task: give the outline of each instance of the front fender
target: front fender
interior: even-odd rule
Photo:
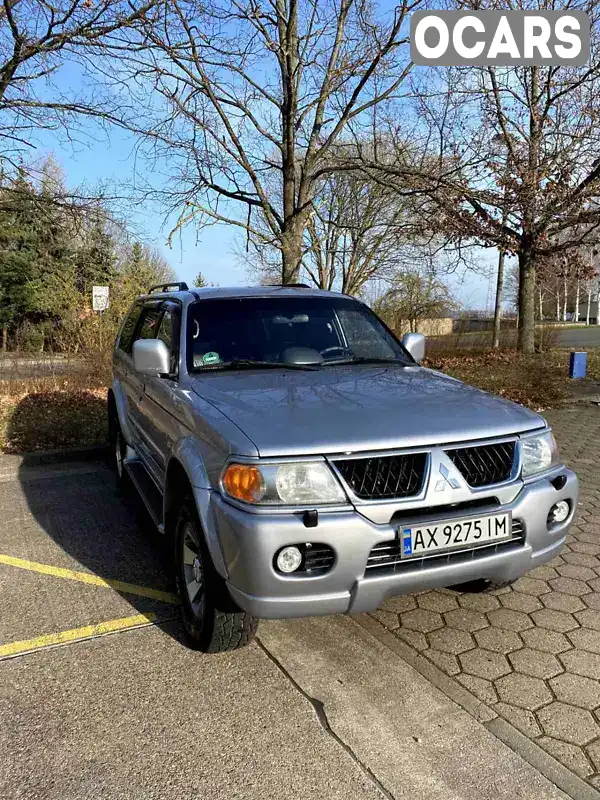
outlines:
[[[210,482],[198,441],[191,437],[182,440],[178,443],[171,455],[167,467],[167,476],[172,459],[178,462],[185,472],[191,486],[201,524],[203,528],[208,548],[215,568],[222,577],[227,579],[228,575],[220,544],[214,511],[211,499],[214,490]],[[164,496],[164,519],[166,519],[168,499],[166,490]]]
[[[133,439],[130,427],[127,418],[127,400],[121,384],[121,381],[115,378],[112,383],[112,390],[118,417],[119,424],[123,435],[128,445],[132,446]]]

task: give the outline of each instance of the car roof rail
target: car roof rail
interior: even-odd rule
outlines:
[[[291,282],[293,283],[279,284],[280,283],[274,284],[266,284],[270,287],[283,288],[297,288],[310,289],[311,287],[305,283],[295,282]]]
[[[147,294],[151,294],[158,291],[163,292],[168,292],[173,290],[178,291],[188,291],[189,288],[186,282],[171,282],[169,283],[158,284],[150,287]]]

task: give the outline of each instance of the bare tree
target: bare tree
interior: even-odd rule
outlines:
[[[305,230],[313,212],[313,202],[320,181],[327,172],[331,150],[349,130],[366,125],[374,108],[398,96],[410,68],[406,34],[407,16],[422,0],[405,0],[380,20],[369,0],[216,0],[202,9],[196,0],[174,0],[165,6],[162,24],[146,28],[144,41],[150,48],[129,56],[128,87],[145,100],[137,107],[148,109],[148,89],[152,87],[154,100],[145,118],[141,112],[137,129],[144,132],[158,165],[168,153],[172,181],[162,197],[180,211],[179,225],[226,222],[240,227],[250,237],[279,250],[283,283],[297,280],[301,266]]]
[[[473,264],[457,251],[442,237],[427,230],[420,197],[402,197],[394,189],[369,180],[356,171],[334,171],[319,183],[313,202],[313,212],[306,225],[301,263],[300,278],[322,289],[339,291],[351,295],[361,295],[365,286],[375,281],[386,284],[386,292],[399,272],[444,273],[454,272],[459,264],[473,269]],[[281,273],[277,250],[255,238],[239,255],[240,262],[253,277],[264,283],[276,283]],[[264,232],[264,239],[269,240],[268,232]]]
[[[358,173],[334,172],[321,180],[316,188],[312,203],[313,209],[305,228],[299,277],[324,290],[337,290],[350,295],[358,295],[365,284],[375,278],[390,278],[406,256],[406,245],[414,241],[417,235],[425,244],[425,238],[417,208],[394,191],[367,180]],[[279,252],[271,246],[268,227],[263,219],[261,238],[254,237],[240,259],[254,276],[265,283],[276,282],[280,275]],[[260,216],[256,215],[255,225],[258,229]]]
[[[384,318],[393,329],[400,330],[407,322],[412,332],[417,332],[420,321],[449,314],[456,306],[448,287],[434,272],[421,272],[413,270],[400,272],[396,275],[391,287],[384,295],[374,302],[373,306],[377,313]]]
[[[0,7],[0,170],[5,174],[15,167],[22,168],[21,155],[33,148],[32,138],[39,129],[72,128],[78,117],[98,116],[109,120],[117,118],[113,105],[116,99],[103,96],[99,86],[76,87],[77,81],[59,80],[61,67],[70,61],[84,64],[87,59],[110,51],[116,35],[152,19],[152,11],[161,0],[51,0],[2,0]]]
[[[400,192],[419,185],[434,200],[441,223],[461,239],[470,239],[519,257],[519,347],[528,353],[534,350],[535,271],[544,260],[558,253],[600,240],[600,124],[600,47],[598,34],[600,2],[572,2],[569,7],[586,9],[592,24],[591,60],[583,67],[468,67],[429,72],[415,88],[421,125],[420,147],[428,154],[426,162],[405,165],[368,163],[372,175],[377,167],[382,180],[395,180]],[[505,8],[546,8],[546,3],[521,0]],[[499,156],[492,144],[500,142],[509,159]],[[488,6],[477,1],[478,10]]]
[[[307,246],[303,261],[304,270],[314,284],[323,289],[339,288],[344,294],[357,295],[365,284],[374,278],[391,278],[406,256],[406,248],[418,238],[425,244],[426,235],[415,204],[390,189],[368,180],[356,173],[336,172],[327,177],[322,183],[313,202],[314,211],[307,224]]]
[[[582,290],[596,274],[593,259],[588,249],[576,248],[560,251],[538,263],[536,271],[536,290],[539,307],[539,317],[543,320],[544,312],[544,302],[546,298],[550,298],[555,310],[554,315],[557,322],[566,322],[568,318],[568,313],[572,312],[574,321],[579,321]]]

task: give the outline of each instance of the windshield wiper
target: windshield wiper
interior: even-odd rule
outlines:
[[[242,369],[259,368],[282,369],[311,370],[318,370],[319,366],[308,364],[299,364],[283,362],[276,362],[237,358],[229,361],[214,365],[211,370],[218,369]]]
[[[394,358],[359,357],[352,357],[354,358],[335,360],[329,360],[324,362],[325,365],[336,365],[359,364],[393,364],[404,367],[411,365],[407,362],[404,362],[398,359]]]

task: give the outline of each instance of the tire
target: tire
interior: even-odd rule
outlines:
[[[108,422],[110,453],[110,460],[115,472],[117,487],[122,490],[126,490],[129,484],[127,473],[124,467],[124,461],[127,445],[124,437],[122,433],[114,402],[109,399],[108,418]]]
[[[253,640],[259,621],[238,607],[230,596],[224,581],[214,568],[204,537],[193,498],[186,494],[178,510],[175,528],[175,570],[177,590],[181,600],[181,615],[187,643],[191,648],[208,653],[226,652],[246,646]]]

